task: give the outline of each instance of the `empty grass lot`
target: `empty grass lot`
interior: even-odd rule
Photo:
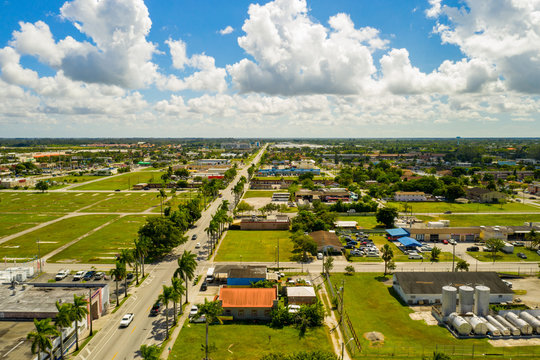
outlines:
[[[45,180],[51,184],[55,181],[58,185],[49,185],[49,189],[57,189],[65,187],[73,184],[84,183],[88,181],[100,179],[105,177],[85,175],[80,176],[68,175],[69,176],[52,177]]]
[[[45,193],[32,192],[24,193],[14,193],[0,192],[0,200],[1,206],[0,213],[16,212],[25,213],[59,213],[72,212],[81,208],[92,204],[106,198],[107,194],[101,193],[79,193],[67,192],[63,193],[59,192],[53,193],[49,192]]]
[[[540,261],[540,255],[537,254],[536,251],[532,251],[525,247],[514,247],[514,254],[506,254],[501,252],[497,252],[495,256],[495,262],[521,262],[536,261]],[[491,262],[493,261],[492,252],[487,252],[480,251],[478,252],[466,252],[471,256],[480,261]],[[523,259],[519,258],[516,254],[520,252],[524,253],[527,257],[527,259]]]
[[[392,295],[393,291],[386,285],[378,280],[384,277],[377,274],[356,274],[352,276],[341,274],[332,275],[332,281],[335,286],[345,280],[345,310],[349,316],[362,345],[362,353],[355,358],[378,358],[395,358],[391,355],[409,354],[408,359],[421,359],[423,354],[431,356],[436,349],[452,356],[453,351],[458,353],[463,350],[471,353],[473,344],[475,347],[475,354],[503,354],[491,358],[507,359],[509,355],[518,353],[534,352],[540,356],[540,347],[493,348],[485,339],[475,339],[459,340],[455,338],[444,328],[435,325],[429,326],[423,321],[413,320],[408,316],[413,311]],[[384,343],[380,345],[371,345],[369,341],[364,338],[363,333],[375,331],[384,334]],[[470,356],[464,357],[458,356],[459,359],[465,358],[470,360]],[[481,358],[490,358],[485,355]],[[527,359],[538,358],[533,356]]]
[[[49,259],[49,262],[84,263],[114,263],[115,254],[119,253],[121,249],[129,248],[133,248],[133,241],[137,236],[138,229],[145,223],[147,216],[126,216],[119,219],[89,236],[82,239]]]
[[[197,192],[192,191],[190,192],[186,191],[182,192],[177,192],[172,198],[169,190],[166,192],[167,196],[171,198],[163,203],[163,209],[168,206],[173,210],[177,210],[179,205],[186,203],[193,199],[197,197]],[[158,199],[158,205],[152,212],[160,213],[159,198]],[[159,193],[153,193],[155,197]],[[212,201],[209,197],[207,201]],[[202,199],[201,202],[202,205]]]
[[[141,212],[155,206],[159,207],[160,202],[156,192],[146,193],[136,193],[132,192],[126,193],[115,193],[106,194],[105,200],[82,211],[85,212]]]
[[[279,254],[280,261],[289,261],[292,254],[293,245],[289,237],[291,232],[285,231],[251,231],[233,230],[227,232],[227,236],[223,239],[215,259],[215,261],[231,261],[262,262],[269,262],[276,261],[276,247],[279,238],[280,256]]]
[[[39,238],[39,250],[41,257],[63,245],[71,241],[114,218],[114,215],[88,215],[68,218],[34,231],[1,244],[0,245],[0,258],[32,258],[38,254],[38,246],[36,242]]]
[[[337,218],[337,220],[342,221],[357,221],[358,225],[359,226],[364,229],[376,229],[378,224],[376,219],[375,216],[341,216]],[[384,228],[384,225],[380,225],[381,228]]]
[[[477,212],[481,213],[490,212],[500,213],[507,212],[540,212],[540,208],[534,206],[518,203],[509,203],[504,205],[472,203],[468,204],[436,202],[421,202],[417,203],[409,202],[408,205],[412,206],[412,213],[443,213],[447,211],[450,211],[458,213],[472,213]],[[402,202],[388,202],[388,205],[396,207],[401,212],[405,203]]]
[[[165,172],[158,172],[142,171],[140,172],[132,172],[116,176],[104,178],[103,180],[79,186],[72,188],[75,190],[114,190],[118,189],[123,190],[127,190],[134,185],[140,183],[157,182],[161,182],[161,175]]]
[[[219,325],[210,325],[209,332],[209,357],[214,360],[231,360],[260,359],[263,355],[273,352],[281,352],[287,354],[302,351],[322,350],[332,352],[327,329],[324,327],[308,330],[304,336],[300,337],[297,329],[293,327],[285,327],[281,329],[273,329],[266,325],[257,325],[229,324]],[[205,324],[186,323],[176,341],[168,358],[172,360],[180,359],[185,360],[201,360],[204,356],[203,345],[205,341]]]
[[[540,222],[540,214],[526,214],[522,215],[512,214],[500,214],[492,215],[481,214],[477,215],[453,215],[429,216],[416,216],[420,219],[426,221],[450,220],[450,226],[453,227],[483,226],[493,226],[497,225],[502,226],[523,225],[524,222]]]
[[[281,191],[261,190],[249,190],[247,191],[246,191],[243,197],[244,198],[256,198],[258,197],[271,198],[274,192],[288,192],[285,190],[286,191]]]
[[[0,238],[9,235],[22,231],[35,226],[41,223],[53,220],[61,216],[60,214],[56,215],[44,214],[0,214]]]

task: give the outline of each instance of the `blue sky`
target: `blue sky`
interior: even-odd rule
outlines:
[[[236,1],[86,0],[58,1],[3,0],[0,8],[0,136],[13,137],[161,136],[180,137],[362,137],[539,136],[540,48],[538,37],[540,0],[518,5],[509,0],[472,1],[406,0],[314,0]]]

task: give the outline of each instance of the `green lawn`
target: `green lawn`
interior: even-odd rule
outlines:
[[[56,215],[46,214],[0,214],[0,224],[2,224],[0,227],[0,238],[9,235],[22,231],[48,221],[53,220],[61,216],[60,214]]]
[[[96,176],[84,175],[80,176],[68,175],[69,176],[52,177],[46,180],[51,184],[53,181],[59,184],[55,185],[49,185],[49,189],[57,189],[65,187],[69,185],[80,183],[84,183],[88,181],[100,179],[105,177]]]
[[[148,209],[154,206],[157,206],[159,212],[159,206],[160,202],[156,192],[146,193],[148,192],[140,193],[132,193],[134,192],[124,193],[112,193],[106,194],[105,200],[84,210],[84,212],[140,212]]]
[[[182,203],[186,203],[197,196],[197,192],[193,191],[189,192],[180,192],[176,193],[174,197],[169,200],[165,202],[164,202],[163,206],[164,210],[166,206],[170,206],[172,210],[178,210],[178,206]],[[160,206],[157,206],[156,208],[151,211],[153,212],[160,213]],[[170,198],[170,191],[167,191],[167,194]],[[157,193],[154,193],[154,196],[157,196]]]
[[[392,295],[393,291],[386,285],[378,280],[383,277],[378,274],[358,273],[352,276],[341,274],[332,275],[332,281],[334,285],[339,284],[344,280],[345,310],[349,316],[362,345],[362,354],[357,354],[356,358],[393,358],[393,354],[409,354],[410,359],[421,359],[423,354],[430,356],[436,349],[451,355],[454,350],[459,353],[462,349],[471,352],[473,344],[476,354],[495,353],[508,355],[535,351],[540,356],[540,351],[539,347],[494,348],[484,339],[475,339],[459,340],[453,337],[445,328],[437,326],[429,326],[423,321],[413,320],[409,317],[409,313],[413,312],[409,307],[401,304],[399,300]],[[376,330],[384,335],[384,343],[380,345],[371,345],[369,341],[364,338],[363,334]],[[509,358],[504,356],[496,356],[495,358]]]
[[[83,190],[114,190],[118,189],[123,190],[127,190],[134,185],[139,183],[158,182],[158,183],[162,182],[161,175],[165,172],[156,172],[142,171],[140,172],[132,172],[112,177],[108,177],[100,181],[84,185],[78,186],[72,189]]]
[[[127,216],[123,217],[67,248],[49,259],[49,262],[88,263],[114,263],[114,257],[121,249],[133,247],[133,241],[137,236],[138,229],[145,223],[147,216]]]
[[[540,208],[520,203],[509,203],[502,206],[497,204],[483,204],[477,203],[463,204],[455,203],[433,202],[409,202],[408,205],[412,207],[412,213],[443,213],[447,211],[450,211],[458,213],[463,212],[511,212],[540,212]],[[402,202],[388,202],[387,204],[395,207],[402,211],[404,203]]]
[[[99,226],[116,217],[112,215],[87,215],[68,218],[1,244],[0,245],[0,258],[8,257],[9,258],[32,258],[38,254],[38,246],[36,242],[39,238],[39,251],[42,256],[73,240]]]
[[[320,350],[332,352],[327,328],[322,327],[307,331],[304,337],[299,337],[299,331],[293,327],[285,327],[281,329],[273,329],[266,325],[223,324],[225,325],[211,325],[209,329],[209,346],[210,350],[209,357],[213,360],[240,360],[251,359],[256,360],[266,354],[273,352],[281,352],[287,354],[302,351]],[[201,360],[204,356],[203,345],[205,341],[205,324],[186,323],[176,341],[168,358],[172,360],[178,359],[187,360]]]
[[[214,261],[222,261],[271,262],[276,260],[276,249],[278,238],[280,251],[279,255],[280,261],[289,261],[292,254],[293,245],[291,240],[289,239],[290,231],[264,231],[232,230],[227,232],[227,236],[223,239],[218,252]]]
[[[372,229],[376,228],[378,224],[375,216],[341,216],[337,218],[337,220],[342,221],[357,221],[358,225],[359,226],[364,229]]]
[[[62,213],[74,211],[97,202],[107,197],[108,194],[102,193],[86,193],[58,192],[54,193],[50,192],[42,193],[37,192],[19,193],[12,193],[0,192],[1,213],[14,212],[21,212],[26,214],[31,213]]]
[[[514,247],[514,254],[506,254],[501,252],[497,252],[495,256],[495,261],[512,262],[519,262],[540,261],[540,256],[536,252],[525,247]],[[476,259],[480,261],[492,262],[493,260],[492,253],[490,252],[478,251],[480,252],[468,252],[468,254],[472,256]],[[527,257],[527,259],[523,259],[519,258],[516,254],[520,252],[524,253]]]
[[[249,190],[247,191],[246,191],[243,197],[244,199],[246,198],[265,197],[271,198],[274,192],[288,192],[286,191],[281,191],[261,190]]]
[[[483,226],[493,226],[497,225],[502,226],[512,226],[523,225],[524,222],[540,222],[540,214],[516,215],[518,214],[498,214],[490,215],[480,214],[478,215],[452,215],[430,216],[422,215],[416,216],[420,219],[426,221],[450,220],[450,226],[453,227]]]

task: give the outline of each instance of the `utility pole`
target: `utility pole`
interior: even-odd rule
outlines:
[[[456,244],[454,244],[456,243],[452,244],[453,248],[453,252],[452,265],[452,272],[456,271],[455,270],[454,264],[455,260],[455,248]]]
[[[92,305],[92,288],[89,288],[89,309],[90,327],[90,336],[94,335],[93,334],[93,330]]]
[[[39,269],[38,274],[42,273],[41,272],[41,267],[42,267],[40,255],[40,248],[39,244],[40,242],[38,237],[37,241],[38,253],[38,263]]]
[[[344,285],[345,281],[343,280],[342,279],[341,296],[341,318],[343,318],[344,295]]]

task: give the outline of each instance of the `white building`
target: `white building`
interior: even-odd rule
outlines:
[[[425,201],[427,200],[426,196],[424,192],[396,192],[394,198],[395,201],[410,202],[418,202]]]

